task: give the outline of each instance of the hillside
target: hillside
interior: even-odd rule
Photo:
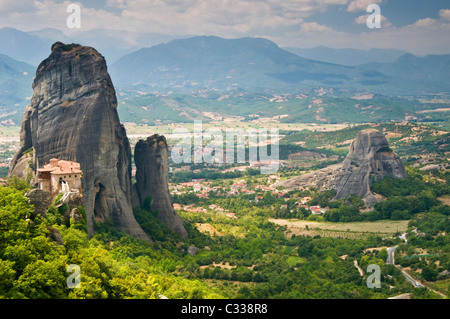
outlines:
[[[111,72],[114,81],[120,86],[129,86],[135,84],[142,84],[150,86],[178,88],[188,90],[194,88],[204,88],[224,90],[237,87],[243,89],[285,89],[296,90],[318,86],[339,87],[351,87],[355,89],[362,89],[364,85],[375,83],[385,83],[389,81],[384,75],[359,71],[352,68],[305,59],[281,49],[274,43],[266,39],[252,38],[245,38],[229,40],[216,37],[195,37],[189,39],[177,40],[149,48],[144,48],[122,58],[112,65]]]
[[[234,87],[264,87],[280,88],[290,83],[296,83],[301,81],[330,80],[334,78],[346,78],[348,70],[344,67],[336,67],[329,71],[328,65],[321,63],[312,63],[295,55],[281,49],[272,42],[264,39],[256,39],[248,38],[229,40],[216,37],[195,37],[190,39],[178,40],[148,48],[144,48],[122,58],[113,65],[111,71],[113,78],[120,86],[140,83],[149,85],[182,87],[188,89],[195,86],[223,89]],[[300,69],[304,78],[300,78]]]
[[[36,35],[10,28],[2,28],[0,31],[0,54],[4,54],[19,60],[30,64],[36,66],[47,56],[53,40],[41,38]]]
[[[450,83],[450,79],[448,75],[450,74],[450,55],[429,55],[422,57],[418,57],[411,54],[406,54],[390,62],[386,62],[370,63],[362,65],[361,68],[374,71],[375,70],[387,75],[394,76],[405,79],[409,79],[425,81],[432,81],[438,83],[442,83],[449,87]]]
[[[179,122],[188,123],[194,120],[213,121],[246,121],[256,123],[270,122],[293,123],[316,123],[320,124],[382,122],[394,120],[399,121],[403,120],[407,117],[417,116],[416,112],[426,109],[432,109],[430,105],[418,101],[375,95],[364,95],[356,94],[348,96],[348,93],[331,90],[313,90],[307,91],[303,94],[280,94],[269,92],[261,93],[239,90],[224,92],[205,90],[189,93],[178,93],[167,94],[163,92],[156,92],[146,93],[140,90],[119,89],[119,113],[123,121],[139,124],[166,124]]]
[[[306,59],[282,49],[268,39],[256,38],[226,39],[210,36],[176,40],[136,51],[123,57],[108,68],[118,93],[119,111],[122,121],[148,125],[164,123],[191,122],[195,119],[205,121],[240,118],[244,120],[257,122],[271,120],[290,123],[294,122],[337,123],[381,122],[395,120],[432,118],[433,114],[416,112],[449,106],[444,96],[443,103],[430,105],[409,98],[418,98],[449,91],[447,75],[449,56],[429,56],[421,58],[405,54],[393,62],[371,63],[356,67],[345,66]],[[24,108],[28,103],[25,98],[31,96],[31,86],[34,67],[10,59],[2,58],[4,70],[0,78],[4,78],[0,96],[1,118],[9,124],[19,125]],[[16,50],[28,51],[26,42],[42,41],[56,34],[51,30],[24,34],[12,29],[0,29],[0,36],[10,42],[11,34],[18,33],[20,41],[6,51],[21,57]],[[382,51],[372,54],[382,60],[395,53]],[[16,75],[20,71],[28,73],[24,78]],[[37,46],[36,51],[39,57],[41,46]]]
[[[13,59],[8,56],[0,54],[0,121],[8,120],[12,120],[15,124],[19,124],[23,114],[23,107],[28,103],[26,98],[31,97],[32,93],[31,85],[34,75],[34,67],[25,63]]]
[[[256,90],[263,91],[267,89],[295,92],[302,90],[320,87],[394,95],[413,95],[418,92],[441,92],[449,89],[445,86],[438,83],[415,80],[398,79],[396,74],[386,75],[375,69],[349,67],[306,59],[282,49],[273,42],[262,38],[225,39],[212,36],[203,36],[180,40],[175,40],[168,43],[141,49],[120,59],[111,66],[111,74],[115,83],[120,87],[167,88],[184,92],[196,89],[227,90],[237,88],[247,90]]]
[[[311,48],[303,48],[287,47],[283,49],[305,58],[325,62],[349,66],[357,66],[363,64],[374,62],[389,62],[394,60],[402,55],[407,54],[404,51],[383,49],[359,50],[350,48],[338,49],[321,46],[317,47]]]

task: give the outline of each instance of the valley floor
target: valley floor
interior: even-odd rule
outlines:
[[[349,298],[391,298],[401,295],[419,299],[448,297],[450,286],[450,221],[450,178],[448,158],[450,154],[449,132],[426,125],[398,123],[318,127],[302,124],[285,126],[280,145],[280,160],[283,164],[277,173],[266,175],[247,163],[238,165],[170,164],[169,187],[174,207],[185,223],[191,237],[187,241],[174,236],[157,221],[147,216],[140,216],[156,244],[151,247],[114,233],[106,228],[94,239],[89,240],[83,233],[62,224],[56,210],[46,222],[61,230],[64,239],[71,245],[66,252],[58,250],[64,260],[75,262],[82,256],[90,263],[84,265],[93,271],[87,278],[96,283],[95,290],[88,291],[94,298],[102,296],[128,297],[138,295],[155,298],[157,292],[169,298],[248,298],[253,299],[276,298],[302,299]],[[403,181],[386,181],[375,185],[386,201],[368,212],[355,197],[332,203],[333,194],[312,189],[300,189],[288,192],[274,186],[275,182],[312,171],[342,161],[355,134],[366,126],[375,127],[387,135],[392,146],[407,166],[410,179]],[[22,294],[30,292],[18,283],[33,279],[20,277],[27,265],[11,254],[11,248],[0,247],[1,258],[14,260],[15,264],[4,263],[17,273],[16,281],[7,281]],[[17,148],[17,136],[11,128],[1,128],[0,135],[6,138],[0,146],[0,159],[6,164]],[[129,137],[136,140],[157,133],[169,134],[174,127],[152,127],[127,125]],[[372,289],[367,286],[368,265],[379,265],[381,270],[381,289]],[[430,289],[416,288],[404,278],[401,269]],[[395,266],[387,264],[388,248],[397,246]],[[139,280],[146,281],[152,278],[156,289],[141,291]],[[40,258],[47,253],[36,254],[40,248],[36,247],[28,255],[36,255],[36,261],[29,261],[36,267],[41,266]],[[337,211],[346,222],[329,222],[330,211]],[[39,242],[30,237],[30,247]],[[11,247],[22,244],[11,241]],[[97,273],[96,263],[103,274]],[[124,289],[128,285],[134,289]]]

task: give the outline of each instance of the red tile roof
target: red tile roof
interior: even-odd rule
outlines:
[[[56,174],[56,175],[73,173],[74,174],[81,174],[82,172],[80,168],[80,164],[76,162],[68,161],[63,160],[51,159],[49,164],[44,165],[44,167],[39,169],[38,168],[38,172],[48,172],[52,174]]]

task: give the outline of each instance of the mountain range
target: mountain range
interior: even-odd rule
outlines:
[[[403,55],[409,52],[392,49],[375,49],[365,50],[349,48],[338,49],[321,46],[317,46],[319,47],[308,48],[283,47],[283,49],[300,56],[308,59],[349,66],[356,66],[373,62],[391,62]]]
[[[338,87],[350,83],[355,88],[360,88],[364,81],[369,82],[386,81],[385,77],[372,72],[361,73],[352,68],[309,60],[281,49],[274,43],[266,39],[256,38],[225,39],[212,36],[203,36],[173,41],[148,48],[144,48],[123,57],[113,64],[111,68],[111,74],[116,83],[120,86],[142,85],[182,88],[192,88],[201,87],[211,89],[226,90],[235,87],[246,89],[296,89],[322,85]]]
[[[181,116],[186,120],[212,108],[219,112],[230,113],[219,108],[226,107],[220,103],[206,109],[198,105],[210,103],[210,101],[193,102],[196,92],[227,92],[236,97],[238,92],[250,92],[255,95],[243,94],[247,97],[246,104],[250,109],[253,102],[271,98],[269,94],[307,94],[313,90],[330,90],[348,98],[360,94],[373,94],[387,97],[418,96],[433,94],[449,94],[450,55],[432,55],[421,57],[395,50],[376,50],[366,51],[350,49],[315,48],[316,55],[312,49],[297,50],[293,48],[283,49],[273,42],[263,38],[226,39],[213,36],[201,36],[172,40],[168,36],[153,34],[143,34],[138,37],[143,40],[142,45],[156,41],[167,42],[136,49],[137,45],[124,44],[122,49],[116,49],[119,35],[107,30],[97,30],[91,34],[84,32],[77,35],[83,44],[95,47],[109,62],[109,72],[117,89],[121,93],[118,97],[123,110],[118,111],[128,118],[147,116],[151,118],[152,114],[142,114],[142,108],[151,109],[156,112],[168,105],[175,105],[172,115],[176,118],[187,112],[191,116]],[[47,29],[31,32],[24,32],[4,27],[0,32],[0,100],[1,116],[4,120],[12,117],[17,125],[32,93],[31,85],[37,65],[48,55],[52,43],[61,38],[67,42],[73,39],[54,29]],[[187,95],[173,102],[157,95],[168,92]],[[142,104],[142,94],[153,102]],[[419,109],[416,104],[411,110]]]
[[[429,81],[443,83],[448,88],[450,88],[450,55],[428,55],[424,57],[418,57],[411,54],[405,54],[394,60],[389,62],[377,62],[367,63],[360,66],[363,69],[374,71],[376,70],[382,73],[390,76],[394,76],[400,79],[411,79],[425,82]]]
[[[19,31],[12,28],[2,28],[0,31],[0,53],[8,56],[16,60],[30,64],[36,67],[42,61],[49,55],[51,45],[56,41],[45,37],[40,37],[31,33]]]
[[[307,59],[282,49],[273,42],[262,38],[225,39],[212,36],[202,36],[173,41],[148,48],[144,48],[123,57],[111,65],[111,75],[119,87],[126,87],[140,85],[154,87],[163,87],[190,90],[194,88],[205,88],[215,90],[228,90],[234,88],[249,90],[257,90],[272,89],[293,92],[318,87],[334,88],[351,91],[369,92],[387,95],[405,95],[449,92],[449,87],[440,80],[449,76],[442,64],[450,60],[450,56],[430,56],[408,60],[411,54],[404,55],[392,62],[375,62],[354,67]],[[403,76],[399,69],[407,69],[409,73],[414,72],[414,77]],[[389,72],[391,65],[397,66]]]
[[[73,31],[68,34],[63,33],[61,30],[50,28],[24,32],[13,28],[0,28],[0,54],[4,54],[18,60],[36,66],[49,55],[51,46],[54,42],[76,43],[93,47],[97,49],[106,59],[108,64],[111,64],[121,57],[127,54],[135,51],[143,47],[150,46],[176,39],[179,37],[147,32],[137,34],[125,31],[102,29],[98,29],[86,31]]]
[[[16,123],[20,123],[20,120],[23,116],[24,107],[29,103],[28,99],[32,96],[31,84],[34,78],[35,68],[30,65],[13,59],[6,55],[0,54],[0,122],[7,121],[12,119]]]

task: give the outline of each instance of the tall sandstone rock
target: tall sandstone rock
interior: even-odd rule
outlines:
[[[401,160],[390,148],[387,140],[383,134],[377,130],[373,129],[367,129],[359,132],[357,136],[352,142],[346,158],[343,163],[334,165],[286,180],[276,183],[275,186],[282,186],[288,190],[294,190],[300,187],[313,187],[322,190],[328,190],[332,189],[336,190],[336,194],[335,199],[340,199],[350,195],[356,195],[363,199],[367,207],[371,207],[380,200],[371,191],[372,182],[388,177],[397,178],[404,178],[408,176]]]
[[[359,132],[355,140],[352,141],[349,152],[342,165],[342,168],[336,176],[334,181],[336,192],[336,199],[343,198],[349,195],[357,195],[362,198],[368,207],[373,206],[378,200],[373,194],[370,189],[373,182],[380,180],[386,177],[397,178],[404,178],[408,176],[401,160],[390,148],[387,140],[382,133],[374,129],[368,129]]]
[[[149,137],[145,140],[141,140],[136,144],[134,157],[136,166],[136,195],[139,200],[135,200],[135,204],[143,205],[146,198],[151,195],[150,209],[158,212],[158,218],[164,222],[169,228],[181,236],[187,238],[188,234],[184,227],[182,220],[176,213],[170,200],[168,185],[168,148],[166,140],[164,136],[154,135]]]
[[[54,158],[79,162],[84,175],[82,181],[83,199],[87,220],[88,231],[91,236],[94,231],[94,220],[111,220],[116,228],[136,237],[151,240],[142,229],[133,216],[131,200],[131,150],[125,130],[118,119],[116,93],[108,73],[105,59],[95,49],[74,44],[68,45],[58,42],[53,45],[51,55],[39,65],[33,85],[33,95],[30,106],[26,110],[21,132],[21,147],[11,164],[9,175],[20,175],[23,168],[24,157],[23,153],[31,148],[34,149],[34,169],[41,167]]]

